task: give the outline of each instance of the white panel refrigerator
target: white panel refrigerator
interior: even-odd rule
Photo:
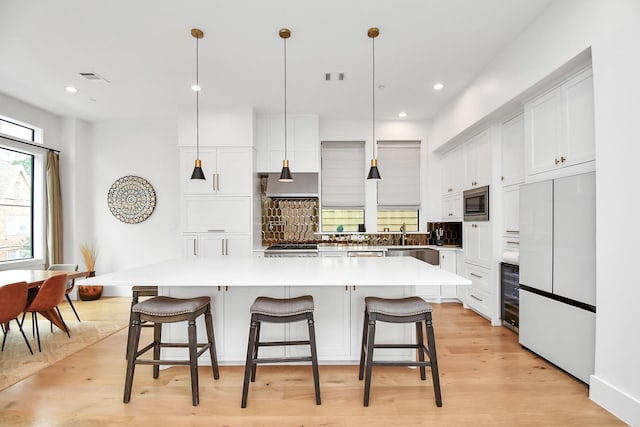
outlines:
[[[594,368],[596,295],[595,290],[595,173],[588,173],[542,182],[522,185],[520,189],[520,321],[519,338],[521,345],[540,355],[587,384]]]

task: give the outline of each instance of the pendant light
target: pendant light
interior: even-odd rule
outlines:
[[[205,180],[206,178],[201,166],[201,161],[199,157],[199,93],[201,89],[199,85],[199,40],[203,38],[204,34],[202,30],[195,28],[191,30],[191,34],[196,40],[196,84],[191,87],[196,93],[196,147],[197,151],[195,165],[191,176],[191,180],[196,179]]]
[[[294,180],[291,174],[287,157],[287,70],[286,66],[287,62],[286,57],[286,41],[291,35],[291,31],[286,28],[279,29],[279,36],[283,39],[284,51],[284,157],[282,170],[279,179],[280,182],[293,182]]]
[[[379,28],[375,27],[371,27],[367,33],[368,37],[372,39],[372,136],[373,156],[371,162],[371,166],[368,174],[367,179],[380,180],[381,178],[377,165],[376,150],[375,127],[375,39],[379,34]]]

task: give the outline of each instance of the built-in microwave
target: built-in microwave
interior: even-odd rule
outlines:
[[[489,186],[484,186],[478,188],[467,190],[463,192],[463,213],[464,221],[489,221]]]

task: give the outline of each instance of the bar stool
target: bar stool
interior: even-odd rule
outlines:
[[[197,358],[208,349],[210,354],[213,369],[214,379],[218,379],[219,375],[211,311],[211,298],[207,296],[183,299],[163,296],[158,296],[139,303],[132,307],[132,321],[128,337],[127,365],[124,395],[124,403],[128,403],[131,395],[135,366],[139,364],[153,365],[153,378],[159,378],[159,365],[190,365],[192,397],[193,406],[197,406],[199,403]],[[161,339],[162,324],[179,322],[188,321],[188,343],[163,343]],[[188,347],[189,355],[189,361],[171,360],[160,360],[160,351],[162,347]],[[142,321],[153,322],[154,330],[154,341],[138,351]],[[196,318],[203,314],[204,316],[208,340],[207,344],[197,344]],[[153,348],[153,359],[139,359],[140,355]]]
[[[261,297],[256,298],[250,309],[251,319],[245,368],[241,408],[246,408],[249,386],[249,381],[254,382],[256,374],[257,364],[262,363],[274,363],[304,361],[311,361],[314,379],[316,404],[321,405],[318,365],[313,315],[314,305],[312,296],[308,295],[299,297],[284,299]],[[309,340],[303,341],[272,341],[266,342],[260,341],[260,328],[261,322],[280,323],[288,323],[302,320],[307,320],[309,335]],[[311,356],[302,357],[288,357],[258,358],[258,351],[260,347],[269,346],[290,346],[293,345],[310,345]]]
[[[372,297],[365,297],[365,304],[359,376],[360,381],[365,377],[364,406],[368,407],[372,372],[372,366],[419,366],[421,380],[426,380],[425,367],[430,365],[432,375],[436,404],[440,408],[442,404],[435,341],[432,320],[432,307],[420,297],[411,297],[395,299],[391,299]],[[395,323],[416,323],[416,344],[375,344],[376,321]],[[418,350],[418,361],[373,361],[374,348],[414,348]],[[424,345],[423,334],[423,321],[426,326],[427,346]],[[429,360],[425,362],[425,354]]]
[[[130,332],[133,319],[133,313],[132,309],[139,301],[139,297],[153,297],[158,296],[158,286],[132,286],[132,298],[130,314],[129,327],[129,334]],[[141,327],[153,327],[153,324],[146,322],[141,322]],[[129,352],[129,342],[127,342],[127,346],[126,350],[125,357],[126,358]]]

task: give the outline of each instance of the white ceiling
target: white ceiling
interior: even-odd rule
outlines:
[[[375,25],[382,32],[376,40],[376,86],[384,84],[384,89],[376,89],[376,119],[397,119],[397,112],[407,111],[407,119],[428,119],[461,91],[508,43],[519,35],[552,0],[230,0],[109,0],[100,2],[83,0],[0,0],[0,92],[60,115],[77,117],[90,121],[168,117],[181,108],[195,108],[195,96],[190,87],[195,80],[195,39],[190,36],[190,28],[199,27],[206,35],[200,42],[200,107],[233,105],[252,106],[259,112],[283,112],[283,43],[277,34],[281,27],[291,28],[292,36],[287,43],[288,113],[317,113],[325,119],[366,119],[371,117],[372,75],[372,45],[366,30]],[[344,72],[347,78],[341,82],[324,82],[324,72]],[[82,72],[96,72],[110,83],[91,82],[78,75]],[[432,85],[441,80],[446,86],[441,92],[433,92]],[[65,85],[74,85],[79,91],[75,95],[65,92]]]

